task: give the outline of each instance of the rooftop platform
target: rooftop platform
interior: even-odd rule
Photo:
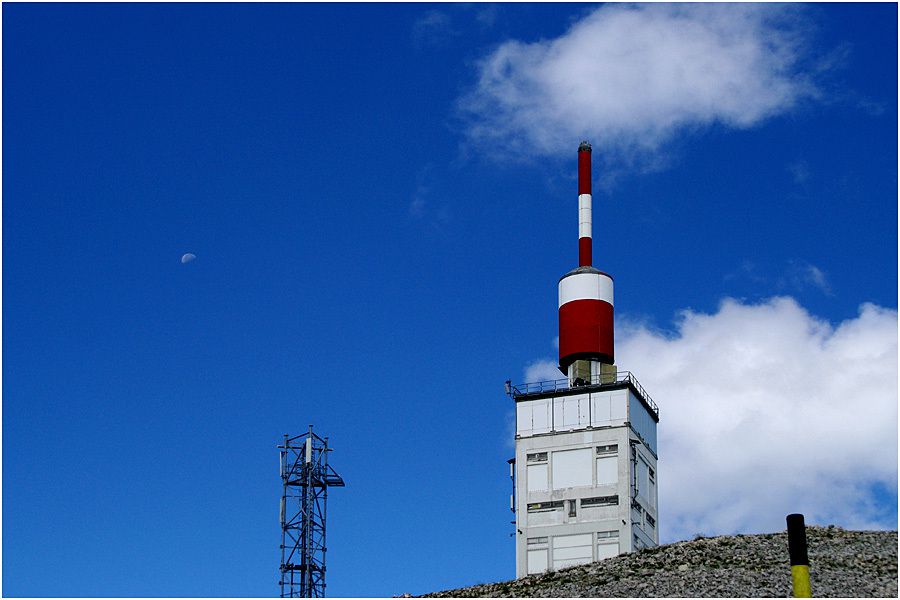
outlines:
[[[586,393],[628,387],[654,416],[658,423],[659,417],[659,408],[630,371],[618,371],[595,376],[589,381],[582,382],[579,379],[577,384],[571,386],[568,378],[510,385],[508,393],[516,402],[525,400],[566,395],[578,393]]]

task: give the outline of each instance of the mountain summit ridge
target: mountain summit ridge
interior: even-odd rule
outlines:
[[[673,543],[595,562],[509,581],[478,585],[428,594],[424,597],[792,597],[791,576],[786,531],[777,533],[726,535]],[[898,531],[852,531],[833,526],[807,526],[812,593],[814,597],[898,597]]]

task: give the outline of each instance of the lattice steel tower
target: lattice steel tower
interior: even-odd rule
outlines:
[[[327,491],[329,487],[344,487],[344,481],[328,463],[328,453],[332,451],[328,446],[328,438],[321,438],[313,433],[313,428],[311,424],[307,433],[293,437],[285,434],[283,444],[278,446],[280,450],[280,470],[283,486],[283,492],[280,509],[280,519],[282,531],[280,576],[281,597],[324,597],[325,586],[326,516]]]

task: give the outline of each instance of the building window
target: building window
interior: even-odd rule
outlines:
[[[619,546],[618,542],[619,534],[619,530],[610,530],[608,531],[602,531],[597,533],[597,560],[601,560],[605,558],[609,558],[618,555],[619,551]]]
[[[613,444],[609,445],[605,445],[596,447],[596,453],[599,455],[612,453],[613,454],[617,453],[618,448],[618,444]]]
[[[655,527],[655,520],[650,514],[646,514],[646,521],[648,525],[652,528]]]
[[[648,505],[652,505],[651,499],[649,479],[649,465],[642,456],[638,455],[636,463],[637,474],[636,475],[636,484],[637,488],[636,492],[636,496],[644,501]]]
[[[593,487],[594,476],[592,472],[592,462],[590,447],[560,451],[553,451],[551,461],[551,473],[552,489],[557,490],[576,487]]]
[[[576,517],[576,509],[577,501],[575,500],[570,500],[568,501],[567,501],[569,505],[568,516],[571,517]]]
[[[559,535],[553,536],[552,547],[552,565],[555,570],[561,569],[570,566],[589,563],[593,560],[593,545],[591,532],[586,534]]]
[[[528,492],[548,491],[549,481],[548,462],[539,463],[527,464],[526,469],[526,488]]]
[[[527,538],[527,545],[533,545],[548,544],[548,537],[536,537],[532,538]]]
[[[527,505],[527,512],[544,512],[563,508],[563,501],[552,501],[548,502],[532,503]]]
[[[548,570],[549,566],[549,547],[545,546],[541,548],[535,547],[533,549],[529,548],[526,553],[527,567],[527,574],[529,575],[542,573]]]
[[[596,481],[596,485],[616,485],[618,481],[618,456],[613,454],[597,457],[595,461]]]
[[[548,451],[526,454],[526,490],[529,492],[546,491],[549,487],[549,472]]]
[[[618,505],[619,501],[617,494],[612,496],[606,496],[587,498],[580,499],[582,508],[600,506],[611,506]]]
[[[612,538],[619,538],[619,530],[610,530],[608,531],[602,531],[597,533],[598,541],[606,540]]]

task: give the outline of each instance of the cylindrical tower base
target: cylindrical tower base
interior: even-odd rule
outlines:
[[[577,360],[595,361],[608,364],[614,364],[613,305],[613,280],[609,275],[591,267],[579,267],[562,278],[559,283],[559,369],[568,376],[568,367]]]

